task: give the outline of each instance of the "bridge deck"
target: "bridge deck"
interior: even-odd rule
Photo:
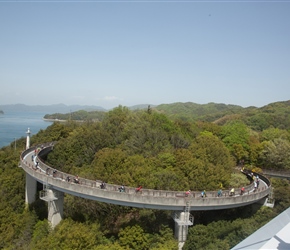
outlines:
[[[178,211],[184,209],[186,205],[186,201],[190,201],[190,210],[213,210],[231,208],[243,206],[254,203],[259,201],[268,195],[270,191],[270,183],[267,178],[259,174],[261,182],[258,189],[255,193],[252,185],[247,186],[246,191],[244,195],[239,195],[229,196],[229,191],[223,191],[223,197],[217,197],[217,191],[207,192],[207,198],[200,198],[200,192],[193,192],[188,196],[184,196],[185,193],[180,191],[153,190],[149,189],[142,189],[141,192],[136,193],[134,187],[126,187],[125,192],[119,192],[119,185],[106,184],[106,189],[100,189],[101,182],[80,178],[78,183],[73,183],[71,174],[56,171],[48,165],[41,161],[41,158],[38,157],[39,164],[35,169],[35,164],[32,160],[32,156],[35,148],[33,147],[23,152],[21,156],[21,166],[25,172],[41,183],[48,185],[53,189],[76,196],[82,197],[88,199],[114,204],[133,207]],[[46,154],[50,152],[53,147],[49,146],[39,152],[39,155]],[[70,177],[70,181],[67,181],[67,177]]]

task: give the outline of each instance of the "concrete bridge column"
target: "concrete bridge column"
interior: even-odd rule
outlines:
[[[26,181],[25,198],[25,202],[26,204],[30,204],[35,201],[37,189],[37,181],[32,177],[28,174],[26,172]]]
[[[176,213],[176,218],[178,219],[175,219],[175,237],[178,241],[178,249],[181,250],[186,240],[188,232],[189,218],[190,213],[189,212],[179,211],[177,212]]]
[[[47,189],[48,210],[48,220],[51,224],[52,228],[59,224],[63,217],[63,211],[64,193],[62,192],[51,189]]]

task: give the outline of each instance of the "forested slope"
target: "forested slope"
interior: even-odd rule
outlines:
[[[271,103],[260,108],[254,107],[248,107],[244,108],[240,106],[236,105],[216,103],[198,104],[190,102],[184,103],[163,104],[150,107],[150,105],[145,108],[143,104],[138,110],[137,105],[128,109],[138,112],[140,110],[153,110],[156,112],[164,114],[171,120],[178,120],[190,122],[204,121],[205,122],[211,122],[222,125],[230,121],[237,120],[241,121],[254,130],[261,131],[271,127],[285,129],[290,129],[290,113],[289,109],[290,101],[287,101]],[[63,114],[58,113],[54,114],[47,114],[44,118],[48,119],[71,120],[79,120],[88,121],[86,120],[102,121],[105,116],[106,111],[89,111],[79,110],[71,113]]]
[[[242,162],[249,168],[259,171],[263,168],[290,169],[290,150],[289,131],[280,126],[274,126],[260,130],[248,125],[248,119],[229,119],[221,124],[202,121],[192,121],[172,118],[153,109],[147,110],[132,111],[125,107],[120,106],[106,113],[100,122],[89,121],[81,123],[71,122],[63,123],[55,123],[31,138],[32,145],[53,141],[58,141],[48,159],[48,163],[60,170],[91,179],[101,179],[109,183],[121,184],[133,186],[141,185],[147,188],[173,190],[217,190],[221,185],[225,188],[241,185],[248,182],[243,176],[235,171],[236,165]],[[25,178],[23,170],[18,165],[20,151],[14,150],[13,144],[0,150],[0,186],[1,194],[0,207],[0,248],[7,249],[154,249],[177,249],[177,243],[173,236],[173,221],[169,212],[153,210],[130,208],[90,201],[65,194],[64,214],[65,218],[52,232],[46,220],[47,212],[46,204],[40,200],[31,205],[29,210],[25,210],[24,198]],[[273,180],[276,203],[274,210],[265,207],[256,209],[252,206],[231,210],[208,212],[195,212],[195,225],[189,229],[188,240],[183,249],[229,249],[290,205],[290,189],[289,182],[284,180]],[[19,139],[16,144],[25,146],[25,139]]]
[[[240,106],[212,103],[205,104],[185,103],[177,103],[158,105],[154,109],[164,113],[169,117],[175,119],[180,119],[190,121],[196,121],[200,120],[214,123],[222,125],[231,120],[238,120],[242,121],[254,130],[260,131],[272,127],[284,129],[290,129],[290,100],[279,102],[271,103],[260,108],[254,107],[248,107],[244,108]]]

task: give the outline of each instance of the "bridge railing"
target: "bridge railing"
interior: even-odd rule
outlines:
[[[41,183],[48,186],[53,189],[63,192],[89,199],[120,205],[122,205],[143,208],[147,208],[169,210],[183,210],[186,205],[186,201],[191,200],[191,210],[211,210],[238,207],[256,202],[263,198],[269,194],[269,188],[259,188],[256,192],[252,192],[247,195],[226,196],[220,197],[215,197],[215,192],[208,192],[207,198],[203,198],[190,196],[186,197],[184,196],[178,196],[175,194],[183,194],[183,191],[174,191],[152,190],[155,191],[151,193],[141,192],[135,193],[135,188],[128,188],[126,193],[115,191],[117,189],[112,189],[111,186],[119,186],[107,184],[107,190],[91,186],[84,182],[82,185],[81,179],[79,184],[72,182],[68,182],[63,178],[56,176],[46,174],[44,164],[41,168],[41,162],[36,169],[34,162],[26,157],[21,161],[21,165],[25,172]],[[199,194],[199,192],[195,192],[194,193]]]
[[[38,155],[39,163],[37,167],[31,166],[33,168],[45,174],[54,178],[69,182],[69,183],[101,189],[101,185],[102,181],[98,180],[95,181],[71,175],[57,170],[46,164],[41,158],[46,155],[52,150],[54,143],[48,143],[46,144],[38,145],[34,147],[28,149],[24,151],[21,155],[21,159],[24,159],[24,156],[29,153],[36,149],[40,149],[40,151],[37,151]],[[222,198],[218,196],[218,191],[206,191],[206,197],[202,198],[200,191],[192,191],[187,197],[185,191],[180,191],[158,190],[148,189],[142,188],[138,193],[134,187],[129,187],[125,186],[125,193],[130,194],[139,194],[144,196],[163,197],[179,197],[181,198],[188,197],[204,199],[205,198]],[[120,185],[110,184],[106,183],[106,187],[103,191],[110,191],[119,192]],[[242,195],[250,195],[254,188],[254,184],[250,183],[249,185],[245,186],[245,193]],[[222,195],[223,198],[233,198],[230,194],[230,190],[223,190]],[[266,182],[268,186],[270,186],[270,182],[265,176],[259,175],[260,179]],[[260,192],[264,191],[268,187],[261,187],[256,190],[256,192]],[[237,195],[240,194],[240,190],[236,190],[235,194]]]
[[[290,170],[286,171],[288,170],[284,170],[270,169],[263,169],[263,174],[273,176],[273,177],[276,176],[282,176],[288,178],[290,178]]]
[[[22,161],[24,158],[24,156],[33,151],[37,151],[35,152],[38,153],[42,150],[43,152],[46,148],[47,151],[51,151],[53,147],[56,142],[48,142],[50,143],[39,144],[31,147],[27,149],[22,152],[20,157]]]

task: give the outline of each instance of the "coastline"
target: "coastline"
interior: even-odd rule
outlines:
[[[40,130],[44,130],[52,124],[52,122],[47,122],[42,119],[46,113],[42,112],[32,112],[13,111],[9,112],[5,112],[5,114],[0,114],[0,148],[11,145],[11,142],[17,148],[21,147],[21,148],[25,149],[25,145],[20,144],[17,140],[27,136],[26,132],[29,128],[31,132],[31,136],[37,134]]]
[[[54,119],[46,118],[42,118],[44,121],[49,122],[66,122],[69,120],[61,120],[56,118]]]
[[[48,122],[61,122],[62,123],[70,121],[79,122],[84,122],[84,120],[65,120],[54,118],[43,118],[42,117],[43,121]]]

